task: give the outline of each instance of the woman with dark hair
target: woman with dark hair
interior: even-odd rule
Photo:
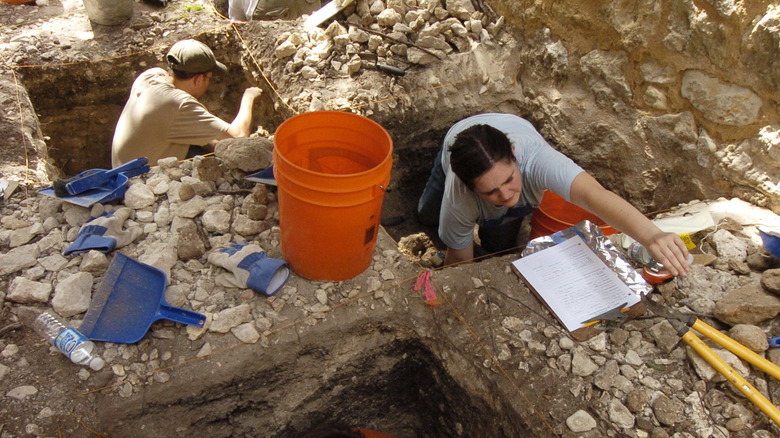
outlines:
[[[528,121],[511,114],[488,113],[470,117],[455,124],[446,135],[418,205],[418,218],[423,225],[439,226],[439,236],[447,246],[445,265],[470,260],[481,252],[494,253],[515,247],[522,218],[538,207],[545,189],[555,192],[568,201],[594,214],[616,229],[630,236],[646,247],[655,260],[664,265],[672,275],[688,275],[687,248],[678,235],[661,230],[628,202],[605,188],[569,158],[552,148]],[[473,230],[478,224],[481,249],[473,244]]]

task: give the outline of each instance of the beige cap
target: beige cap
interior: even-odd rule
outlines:
[[[177,42],[173,45],[167,54],[166,59],[172,69],[183,72],[190,73],[200,73],[213,72],[218,70],[227,73],[227,67],[223,64],[216,60],[212,50],[204,44],[194,39],[188,39]]]

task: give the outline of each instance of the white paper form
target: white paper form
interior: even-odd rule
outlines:
[[[624,303],[629,307],[639,302],[640,298],[591,250],[581,238],[575,236],[563,242],[514,261],[513,265],[546,303],[570,332],[583,327],[583,322],[615,308]]]

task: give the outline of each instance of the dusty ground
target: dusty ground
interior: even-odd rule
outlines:
[[[402,169],[394,175],[384,213],[386,219],[403,216],[403,222],[380,231],[376,254],[370,268],[356,278],[342,283],[314,282],[295,276],[276,301],[234,289],[215,291],[209,312],[249,305],[255,318],[268,324],[258,342],[241,342],[231,334],[209,332],[195,337],[184,327],[165,322],[156,324],[146,339],[135,345],[99,345],[98,351],[110,360],[105,370],[93,373],[70,364],[18,321],[20,305],[5,301],[0,317],[3,403],[0,436],[170,436],[198,434],[204,436],[297,436],[311,425],[329,418],[339,418],[406,437],[596,436],[770,436],[778,430],[725,383],[705,379],[693,372],[682,348],[663,353],[646,334],[658,319],[639,319],[618,332],[602,335],[592,344],[575,345],[508,268],[513,255],[436,272],[433,278],[443,305],[428,307],[413,286],[421,268],[400,255],[395,240],[419,229],[410,213],[423,181],[405,176]],[[117,56],[120,67],[126,47],[155,47],[154,38],[138,38],[141,33],[90,26],[74,1],[50,1],[47,6],[1,6],[6,41],[14,40],[16,26],[49,17],[23,29],[36,37],[36,45],[5,46],[4,56],[23,61],[67,62],[90,57]],[[42,142],[42,134],[30,127],[29,142],[10,142],[0,153],[1,178],[30,181],[14,192],[2,214],[41,219],[35,189],[45,165],[29,164],[27,147]],[[181,19],[170,29],[152,19],[144,32],[165,36],[190,35],[225,23],[176,2]],[[592,376],[572,374],[571,358],[583,354],[606,369],[620,366],[625,381],[635,367],[631,387],[614,388]],[[693,278],[674,287],[674,302],[685,302],[685,292],[707,278],[723,276],[725,285],[755,282],[760,272],[738,273],[726,265],[715,269],[700,267]],[[202,260],[176,266],[176,284],[191,287],[214,274]],[[642,392],[644,378],[657,382],[651,400],[669,398],[671,407],[626,402],[626,393]],[[668,420],[688,394],[700,394],[710,412],[703,415],[698,406],[684,418]],[[50,93],[79,92],[56,73],[27,75],[37,85],[52,79]],[[587,432],[573,432],[565,421],[581,408],[599,423]],[[279,102],[259,112],[273,115],[265,128],[271,131],[286,114]],[[615,401],[628,404],[638,423],[626,426]],[[396,161],[428,168],[426,157],[403,155]],[[436,145],[442,132],[436,126],[420,144]],[[134,73],[124,68],[115,81],[129,84]],[[16,105],[15,88],[9,87],[4,107]],[[295,97],[307,83],[299,81],[285,91]],[[19,120],[9,116],[3,131],[14,132]],[[778,385],[770,380],[761,387],[776,397]],[[626,360],[626,351],[638,352],[644,361]],[[158,12],[156,8],[139,2],[139,11]],[[378,76],[362,76],[366,90]],[[277,230],[263,238],[278,243]],[[752,254],[758,252],[757,244],[747,236]],[[82,32],[94,32],[95,39],[79,37]],[[7,290],[14,273],[0,283]],[[78,270],[73,261],[62,272]],[[771,323],[762,328],[771,333],[777,329]],[[34,92],[41,96],[47,91],[37,86]],[[17,79],[6,72],[7,84]],[[93,114],[109,109],[91,107]],[[109,117],[95,120],[107,126]]]

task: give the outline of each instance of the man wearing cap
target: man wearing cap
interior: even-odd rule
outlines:
[[[229,123],[210,113],[197,99],[203,96],[208,88],[213,74],[227,72],[226,66],[216,60],[210,48],[204,44],[192,39],[176,42],[165,57],[171,69],[171,74],[160,68],[152,68],[145,71],[134,81],[129,98],[118,120],[112,143],[112,166],[115,167],[138,157],[147,157],[153,166],[162,158],[169,157],[186,158],[212,151],[215,140],[227,138],[244,137],[250,134],[253,104],[256,97],[260,96],[261,90],[256,87],[247,88],[244,92],[237,116]]]

